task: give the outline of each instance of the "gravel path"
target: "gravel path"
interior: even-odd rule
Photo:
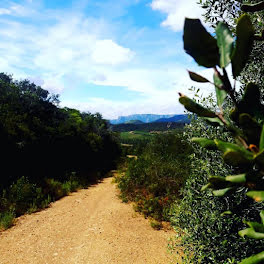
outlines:
[[[115,264],[163,264],[172,263],[172,256],[167,253],[168,238],[173,236],[173,231],[157,231],[151,228],[148,221],[142,216],[134,212],[132,205],[122,203],[117,196],[118,192],[114,184],[111,183],[114,178],[107,178],[98,184],[72,194],[52,204],[50,208],[37,213],[20,217],[17,221],[15,226],[10,229],[0,233],[0,264],[96,264],[104,264],[108,263]]]

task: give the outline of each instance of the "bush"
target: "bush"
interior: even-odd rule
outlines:
[[[183,198],[181,202],[177,204],[172,212],[173,215],[171,221],[173,225],[182,235],[180,246],[185,247],[186,263],[201,263],[212,264],[217,263],[222,264],[235,263],[245,257],[259,252],[263,247],[263,242],[259,241],[241,239],[238,235],[238,230],[242,229],[246,226],[240,219],[251,220],[258,216],[261,205],[257,204],[250,199],[243,196],[239,193],[222,198],[216,197],[210,192],[201,192],[201,187],[207,183],[207,178],[211,175],[228,175],[230,172],[230,168],[226,167],[219,155],[207,152],[206,154],[196,149],[194,154],[190,157],[192,162],[190,175],[186,181],[183,191]],[[232,211],[232,214],[222,214],[228,211]]]
[[[131,160],[128,164],[128,168],[125,174],[118,179],[118,185],[121,191],[123,200],[126,196],[128,200],[137,202],[136,209],[141,212],[146,216],[150,216],[157,220],[169,220],[170,216],[170,209],[172,202],[180,198],[180,190],[189,172],[189,164],[188,155],[191,151],[189,144],[188,145],[181,134],[168,133],[155,136],[151,142],[146,147],[142,154],[138,156],[138,160]]]
[[[0,199],[0,225],[5,229],[12,225],[13,221],[12,219],[25,213],[32,213],[44,208],[48,207],[51,202],[59,199],[71,192],[75,191],[82,186],[79,181],[76,175],[72,174],[66,182],[62,183],[53,179],[47,179],[42,186],[37,186],[36,184],[30,183],[29,179],[25,177],[20,178],[8,188],[2,192],[2,195]]]
[[[27,178],[23,176],[24,177],[19,178],[15,183],[10,186],[8,193],[8,200],[11,204],[11,207],[15,208],[14,209],[15,215],[18,216],[24,214],[29,208],[33,201],[37,199],[41,190],[37,190],[36,184],[31,184]]]
[[[15,215],[13,211],[8,211],[6,212],[0,213],[0,229],[7,229],[13,225],[13,220],[14,222]]]

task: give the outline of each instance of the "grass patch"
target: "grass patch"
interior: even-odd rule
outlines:
[[[158,230],[162,229],[163,226],[161,222],[156,220],[151,220],[150,223],[151,227],[156,230]]]
[[[149,132],[137,131],[131,131],[129,132],[121,132],[120,135],[121,141],[123,140],[127,141],[128,140],[136,140],[134,139],[140,140],[144,140],[149,139],[153,137],[153,134],[147,133]]]

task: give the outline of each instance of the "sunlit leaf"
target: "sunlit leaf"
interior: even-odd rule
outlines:
[[[260,139],[259,147],[260,151],[264,150],[264,125],[263,125],[261,134]]]
[[[223,196],[232,189],[234,189],[232,187],[228,187],[228,188],[218,190],[214,190],[213,193],[214,195],[218,197]]]
[[[251,198],[253,198],[256,202],[260,202],[264,201],[264,191],[250,191],[245,194]]]
[[[231,57],[233,48],[233,39],[232,34],[228,27],[225,23],[221,22],[220,22],[216,28],[217,42],[219,48],[220,54],[220,67],[224,68],[228,66],[231,61]]]
[[[246,259],[242,260],[239,264],[258,264],[263,263],[264,259],[264,251],[256,255],[254,255]]]
[[[239,231],[239,235],[244,238],[246,236],[250,238],[259,239],[264,239],[264,233],[257,232],[252,228],[249,228]]]
[[[195,113],[199,116],[204,117],[216,117],[216,114],[210,110],[206,108],[205,108],[191,99],[184,95],[180,94],[180,96],[179,100],[181,104],[183,104],[186,109],[187,110],[191,112]]]
[[[192,141],[198,144],[202,147],[206,148],[207,149],[213,149],[213,150],[217,149],[216,145],[214,141],[215,140],[211,140],[204,138],[192,138]]]
[[[226,181],[228,181],[234,183],[245,183],[246,181],[246,174],[242,174],[238,175],[234,175],[228,176],[226,177]]]
[[[219,76],[217,72],[215,72],[214,75],[214,81],[216,93],[217,101],[218,106],[221,107],[227,95],[227,92],[219,87],[223,87],[223,83]]]

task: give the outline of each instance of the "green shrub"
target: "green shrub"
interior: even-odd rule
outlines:
[[[0,213],[0,229],[7,229],[13,225],[13,220],[14,222],[15,215],[13,211],[8,211],[6,212]]]
[[[136,209],[141,212],[146,216],[150,216],[157,220],[169,220],[170,214],[170,208],[173,201],[180,198],[180,190],[188,174],[189,168],[188,154],[192,151],[190,147],[181,134],[168,133],[155,136],[151,142],[146,147],[142,154],[138,156],[138,160],[131,160],[128,164],[128,168],[125,174],[118,179],[118,185],[121,191],[123,197],[127,197],[127,199],[136,202]]]
[[[34,199],[35,201],[38,197],[40,190],[37,190],[36,184],[31,184],[27,178],[23,176],[24,177],[19,178],[15,183],[11,185],[8,191],[8,195],[7,198],[9,202],[11,204],[15,211],[15,215],[18,216],[24,214],[29,208],[32,203]]]
[[[2,192],[0,199],[0,219],[1,225],[5,229],[9,227],[12,223],[12,219],[25,213],[33,213],[42,209],[48,207],[51,202],[61,198],[69,193],[77,190],[81,185],[75,174],[69,176],[69,180],[62,183],[56,180],[52,179],[47,179],[43,185],[44,186],[39,187],[35,184],[29,182],[28,178],[24,177],[21,177],[8,188]]]
[[[62,183],[56,180],[52,179],[46,179],[46,181],[45,192],[49,194],[52,198],[53,200],[57,200],[63,197],[68,194],[68,189],[69,185],[64,185],[64,188]]]

